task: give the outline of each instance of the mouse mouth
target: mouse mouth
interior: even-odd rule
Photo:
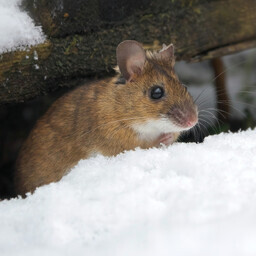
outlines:
[[[198,122],[198,115],[197,108],[196,106],[184,107],[177,106],[173,106],[169,111],[167,114],[168,117],[172,123],[183,130],[187,130],[190,129],[195,126]]]

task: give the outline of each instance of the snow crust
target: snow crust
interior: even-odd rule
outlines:
[[[41,26],[36,26],[31,18],[28,14],[20,9],[21,0],[0,0],[0,53],[17,49],[25,49],[25,47],[41,43],[45,40],[45,35],[43,34]]]
[[[256,255],[256,133],[254,129],[236,134],[223,134],[207,137],[202,144],[188,143],[177,143],[167,148],[155,148],[147,150],[138,149],[121,154],[116,157],[108,158],[99,155],[91,159],[81,160],[75,168],[59,182],[41,187],[25,199],[18,198],[0,202],[0,255],[65,255],[144,256],[194,255],[201,256]]]

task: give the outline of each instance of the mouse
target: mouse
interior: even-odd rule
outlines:
[[[179,80],[174,69],[175,61],[174,44],[166,45],[159,51],[146,51],[141,43],[134,40],[125,40],[116,47],[117,71],[116,76],[91,82],[76,88],[57,99],[42,117],[36,123],[25,142],[22,146],[17,159],[15,177],[15,187],[17,195],[25,196],[27,192],[34,192],[36,188],[49,183],[58,181],[72,169],[80,160],[89,158],[97,154],[101,154],[107,157],[115,156],[122,152],[139,148],[146,149],[163,145],[169,146],[177,140],[181,133],[190,129],[198,123],[198,109],[187,89]]]

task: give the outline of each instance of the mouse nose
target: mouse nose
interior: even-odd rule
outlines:
[[[198,117],[196,115],[195,117],[189,118],[186,123],[187,128],[188,127],[192,127],[196,125],[198,121]]]
[[[171,118],[172,119],[173,119],[176,124],[181,127],[185,129],[191,128],[197,124],[198,120],[198,115],[196,106],[192,105],[185,105],[177,106],[177,105],[172,107],[169,113]]]

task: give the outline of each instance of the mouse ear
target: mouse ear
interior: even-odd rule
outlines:
[[[163,47],[157,54],[157,58],[160,59],[170,62],[171,62],[171,63],[173,67],[175,63],[174,48],[173,44],[171,44],[167,46],[164,44],[163,43]]]
[[[117,59],[117,63],[119,67],[121,73],[124,77],[126,80],[131,81],[132,78],[134,74],[139,74],[142,72],[143,68],[146,58],[146,54],[144,49],[143,49],[141,44],[136,41],[132,40],[127,40],[122,42],[118,45],[118,46],[116,50]]]

